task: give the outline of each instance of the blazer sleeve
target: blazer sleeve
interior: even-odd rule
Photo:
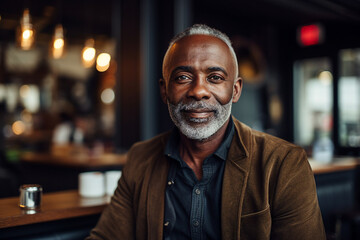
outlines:
[[[97,224],[94,229],[90,232],[90,236],[87,237],[86,240],[113,239],[134,239],[135,233],[135,222],[133,206],[133,196],[131,184],[129,184],[130,180],[128,178],[129,175],[127,166],[125,166],[117,187],[109,205],[105,208]]]
[[[315,182],[313,173],[309,164],[305,151],[301,147],[297,147],[290,150],[279,166],[275,190],[271,207],[272,216],[271,239],[275,239],[286,240],[290,239],[295,240],[319,240],[326,239],[322,218],[318,202]]]

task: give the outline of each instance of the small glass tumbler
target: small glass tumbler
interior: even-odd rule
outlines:
[[[24,209],[25,210],[40,210],[41,203],[42,197],[42,193],[43,189],[42,189],[41,185],[35,184],[24,184],[26,185],[21,185],[19,190],[20,192],[20,199],[19,204],[20,208]]]

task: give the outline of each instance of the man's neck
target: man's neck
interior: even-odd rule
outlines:
[[[214,153],[221,144],[224,138],[227,127],[229,123],[229,119],[214,135],[207,139],[202,141],[190,139],[185,136],[180,132],[180,139],[179,150],[181,158],[186,162],[188,166],[192,169],[199,180],[202,178],[202,165],[206,157]]]

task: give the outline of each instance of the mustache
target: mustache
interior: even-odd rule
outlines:
[[[178,105],[180,111],[188,111],[200,109],[204,110],[213,111],[218,111],[218,108],[219,106],[214,105],[207,102],[201,101],[194,101],[192,102],[186,103],[180,102]]]

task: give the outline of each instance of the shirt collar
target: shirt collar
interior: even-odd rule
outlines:
[[[184,166],[184,163],[180,156],[179,149],[178,150],[180,136],[178,128],[174,127],[168,140],[164,151],[164,154],[169,157],[178,161],[181,165],[182,166]],[[229,150],[232,140],[233,136],[235,132],[234,123],[231,116],[230,116],[228,125],[226,130],[224,139],[221,144],[213,154],[214,155],[225,161],[227,157],[228,153],[228,148]]]

